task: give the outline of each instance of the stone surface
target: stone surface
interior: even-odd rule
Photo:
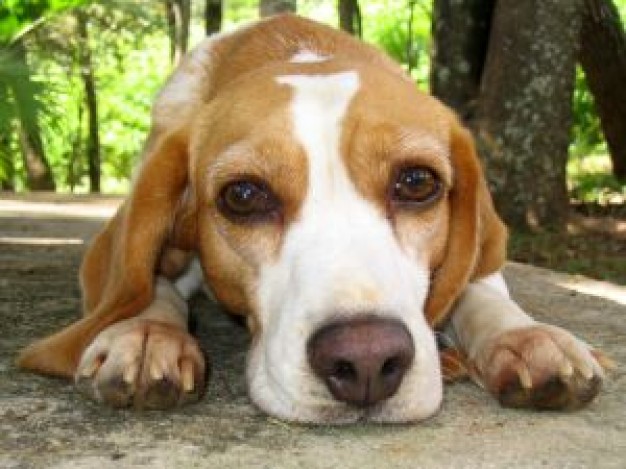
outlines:
[[[19,347],[72,321],[79,313],[79,294],[76,277],[84,240],[89,238],[117,201],[82,199],[77,204],[58,197],[52,201],[0,200],[0,468],[118,468],[122,467],[181,468],[385,468],[532,468],[539,467],[584,468],[626,468],[626,370],[626,288],[515,264],[507,266],[506,276],[519,303],[537,317],[565,327],[601,348],[619,363],[598,399],[587,408],[574,413],[532,412],[501,409],[491,397],[469,382],[447,386],[443,408],[435,417],[418,425],[400,426],[361,424],[344,427],[319,427],[288,424],[265,416],[249,404],[243,375],[247,337],[244,330],[203,299],[197,299],[193,308],[199,319],[199,337],[214,366],[207,394],[200,403],[170,412],[142,412],[111,410],[92,403],[76,393],[71,383],[18,372],[12,364]]]

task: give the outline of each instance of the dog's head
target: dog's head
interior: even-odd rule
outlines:
[[[218,298],[235,310],[247,311],[253,338],[248,367],[249,393],[260,407],[283,418],[324,422],[349,421],[364,417],[379,420],[415,420],[431,414],[441,402],[441,379],[432,326],[447,309],[483,257],[481,233],[490,217],[489,207],[480,221],[484,187],[468,134],[460,128],[452,114],[437,101],[416,91],[414,84],[384,70],[330,58],[313,65],[293,67],[281,64],[241,79],[202,110],[190,146],[193,188],[198,205],[198,247],[209,283]]]
[[[165,243],[198,252],[207,282],[217,299],[232,311],[246,315],[252,338],[247,375],[251,398],[261,409],[285,419],[329,423],[369,419],[379,421],[409,421],[428,417],[438,408],[442,395],[442,383],[433,327],[441,322],[468,281],[499,268],[503,260],[503,228],[493,210],[469,134],[446,107],[423,93],[382,55],[336,31],[291,17],[282,17],[227,37],[206,41],[181,66],[163,90],[155,105],[153,130],[135,186],[121,218],[116,263],[122,274],[109,293],[120,306],[150,294],[154,270]]]

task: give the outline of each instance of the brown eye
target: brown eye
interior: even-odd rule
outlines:
[[[408,167],[400,170],[397,175],[392,188],[392,199],[397,202],[409,204],[417,206],[421,206],[437,199],[442,191],[442,185],[440,180],[436,174],[430,169],[423,167]]]
[[[234,221],[263,221],[274,217],[278,212],[280,204],[269,188],[264,183],[250,180],[239,180],[228,184],[221,190],[218,201],[218,206],[224,215]]]

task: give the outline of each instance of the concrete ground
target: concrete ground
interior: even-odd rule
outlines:
[[[213,372],[206,397],[198,404],[170,412],[142,412],[111,410],[92,403],[76,393],[71,383],[22,373],[12,365],[18,348],[72,321],[79,313],[79,292],[75,278],[84,243],[117,203],[116,199],[80,199],[77,204],[62,197],[28,198],[0,199],[0,468],[109,468],[132,467],[171,468],[343,468],[571,468],[626,468],[626,299],[626,288],[511,263],[505,272],[517,300],[535,316],[569,328],[610,355],[621,364],[611,375],[598,399],[586,409],[574,413],[534,412],[501,409],[488,395],[470,383],[457,383],[446,388],[444,404],[438,415],[421,424],[406,426],[355,425],[344,427],[319,427],[288,424],[268,417],[256,410],[247,399],[243,373],[247,339],[245,331],[200,298],[193,308],[199,316],[199,338],[213,360]]]

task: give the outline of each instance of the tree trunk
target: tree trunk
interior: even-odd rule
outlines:
[[[296,12],[297,0],[260,0],[259,5],[259,13],[261,17],[264,17],[286,12]]]
[[[223,9],[222,0],[206,0],[205,5],[205,31],[207,36],[218,32],[221,30],[223,14]]]
[[[87,156],[90,187],[90,192],[98,194],[101,190],[101,168],[100,147],[98,127],[98,112],[96,91],[93,67],[89,45],[89,39],[87,25],[87,19],[84,12],[79,10],[76,15],[79,41],[79,61],[81,78],[83,82],[85,91],[85,102],[88,113],[88,125]]]
[[[14,180],[15,176],[15,169],[13,165],[13,159],[8,158],[2,163],[4,166],[3,177],[0,181],[0,191],[10,192],[14,192],[15,190]]]
[[[585,8],[582,27],[580,59],[590,90],[593,95],[611,156],[615,177],[626,181],[626,39],[617,9],[611,0],[585,0]]]
[[[82,135],[84,102],[80,101],[76,106],[77,118],[77,126],[72,139],[72,149],[67,161],[66,174],[66,182],[68,185],[71,193],[73,193],[77,185],[80,181],[80,175],[82,174],[83,158],[83,140]]]
[[[338,0],[339,25],[341,29],[352,35],[356,35],[358,37],[362,37],[362,21],[361,12],[358,0]]]
[[[9,90],[6,82],[0,81],[0,103],[5,104],[0,109],[0,191],[15,191],[14,182],[15,171],[14,162],[14,154],[12,142],[14,135],[14,120],[12,114],[12,103]]]
[[[469,0],[462,2],[451,0],[434,0],[433,10],[432,33],[433,41],[430,83],[431,92],[445,103],[456,110],[466,121],[473,117],[479,93],[482,74],[487,52],[492,16],[495,0]]]
[[[172,64],[177,65],[187,51],[191,16],[191,0],[165,0],[166,11],[170,41],[170,56]]]
[[[6,122],[0,121],[0,191],[9,191],[13,192],[15,189],[14,183],[15,177],[15,168],[11,141],[13,134],[11,121]],[[5,99],[4,103],[8,101],[8,96],[0,90],[0,99]]]
[[[571,105],[574,87],[576,61],[579,51],[579,40],[582,21],[583,0],[499,0],[494,10],[489,48],[482,79],[476,126],[479,147],[485,160],[487,172],[496,205],[506,222],[516,229],[534,229],[552,226],[561,227],[567,215],[568,201],[565,180],[565,169],[568,155],[569,135],[572,119]]]
[[[416,1],[418,0],[409,0],[408,3],[409,16],[407,22],[407,36],[405,48],[406,52],[406,57],[407,71],[410,76],[413,70],[416,65],[416,60],[417,58],[414,52],[414,45],[413,47],[414,39],[413,24],[415,11]]]
[[[38,119],[38,104],[32,93],[34,87],[30,77],[30,69],[28,65],[26,50],[22,42],[18,41],[14,45],[14,58],[20,70],[24,71],[23,75],[12,81],[11,88],[13,93],[20,125],[19,132],[19,138],[27,176],[26,183],[28,189],[36,191],[41,190],[47,190],[54,191],[56,188],[50,166],[45,156],[43,144],[41,137]]]

